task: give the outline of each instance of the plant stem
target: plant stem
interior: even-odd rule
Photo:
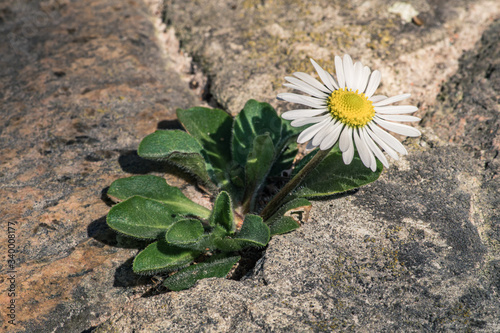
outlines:
[[[296,188],[309,173],[311,171],[327,156],[330,150],[319,150],[311,160],[283,187],[264,208],[261,212],[260,215],[263,219],[265,221],[281,206],[283,201],[290,193],[296,189]]]
[[[244,199],[245,198],[246,198],[244,201],[241,206],[241,211],[243,216],[250,212],[252,200],[253,196],[248,197],[248,191],[245,191]]]

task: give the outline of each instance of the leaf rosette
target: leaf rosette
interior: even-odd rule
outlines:
[[[225,277],[239,260],[245,248],[266,248],[271,236],[287,233],[300,227],[301,223],[307,220],[311,205],[308,199],[348,191],[376,180],[382,171],[382,165],[378,163],[376,172],[370,172],[356,157],[349,167],[343,164],[341,152],[335,147],[324,157],[314,170],[301,179],[300,184],[273,206],[262,209],[266,199],[272,198],[273,192],[269,189],[300,173],[315,156],[315,150],[294,165],[298,151],[296,138],[303,129],[290,126],[288,122],[281,119],[269,104],[250,100],[239,114],[233,118],[223,110],[197,107],[186,110],[177,110],[178,119],[185,130],[159,130],[144,138],[138,148],[138,155],[144,158],[173,165],[194,177],[200,186],[212,196],[213,202],[211,209],[199,205],[184,195],[181,190],[168,184],[163,177],[143,175],[120,179],[112,183],[108,191],[108,196],[118,203],[112,207],[107,217],[107,223],[114,231],[129,237],[147,240],[152,242],[137,254],[133,263],[133,271],[139,274],[154,274],[158,272],[175,272],[164,281],[164,285],[171,290],[188,289],[201,279],[213,277]]]

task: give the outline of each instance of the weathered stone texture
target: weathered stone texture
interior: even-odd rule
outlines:
[[[500,185],[500,49],[500,20],[496,20],[484,34],[476,50],[465,53],[460,60],[460,67],[458,71],[443,87],[437,98],[439,102],[434,110],[430,111],[424,119],[424,125],[433,126],[444,140],[458,144],[471,153],[480,161],[484,169],[482,174],[484,198],[483,206],[491,207],[491,214],[484,217],[489,221],[486,232],[491,242],[498,248],[500,244]]]
[[[159,122],[174,119],[176,107],[188,107],[199,102],[174,70],[168,68],[168,61],[156,37],[154,18],[142,1],[99,1],[65,1],[43,2],[19,1],[1,4],[0,16],[0,100],[3,120],[0,124],[0,203],[2,271],[6,270],[7,221],[16,222],[18,273],[16,281],[17,291],[17,329],[31,332],[54,331],[78,332],[98,323],[133,296],[135,291],[115,281],[116,270],[135,254],[136,249],[122,249],[113,233],[106,234],[104,217],[110,209],[101,198],[103,190],[115,179],[134,173],[152,172],[158,167],[138,158],[135,153],[139,140],[156,129]],[[0,327],[10,330],[3,309],[9,300],[4,289],[7,281],[2,274]],[[149,280],[134,276],[128,283],[139,284]],[[183,179],[172,177],[169,181],[182,185]]]
[[[388,11],[389,7],[397,1],[376,1],[288,0],[200,1],[166,0],[166,20],[176,29],[183,46],[203,67],[206,73],[212,80],[212,92],[218,103],[235,115],[250,97],[274,102],[276,90],[283,84],[283,77],[297,71],[313,72],[313,68],[308,59],[313,58],[321,65],[333,71],[332,56],[347,53],[365,64],[382,71],[384,92],[389,93],[412,86],[412,93],[426,96],[430,91],[429,86],[434,85],[455,65],[455,48],[470,48],[476,35],[489,20],[500,12],[500,5],[494,1],[426,1],[416,0],[404,1],[416,10],[423,25],[404,22],[400,15]],[[463,35],[466,43],[459,41]],[[386,86],[393,89],[385,91]]]
[[[498,306],[498,258],[498,249],[489,247],[484,228],[486,223],[479,214],[489,213],[487,209],[476,211],[481,195],[481,165],[458,147],[444,145],[432,140],[432,134],[411,142],[409,158],[396,163],[383,176],[381,180],[354,193],[314,203],[310,221],[293,233],[273,238],[263,257],[257,264],[254,272],[241,282],[214,279],[203,281],[191,290],[176,294],[168,293],[153,300],[158,305],[150,306],[144,300],[115,315],[104,325],[98,328],[96,332],[107,332],[116,329],[132,332],[132,327],[138,331],[161,330],[180,332],[184,330],[224,332],[346,331],[361,332],[419,332],[466,331],[495,332],[500,327]],[[156,306],[161,308],[159,315],[148,323],[140,322],[145,315],[153,316]]]
[[[165,1],[166,23],[177,32],[182,46],[210,78],[204,94],[232,113],[237,113],[248,98],[269,101],[279,109],[290,106],[273,101],[285,75],[295,71],[313,72],[307,58],[312,57],[331,69],[331,56],[347,52],[383,73],[382,93],[396,94],[409,89],[413,94],[412,103],[420,103],[424,136],[405,142],[410,155],[392,163],[377,182],[353,192],[313,202],[310,220],[297,231],[273,238],[252,272],[241,280],[205,279],[187,292],[163,292],[155,278],[135,276],[131,271],[131,259],[144,244],[128,242],[107,229],[104,217],[110,209],[104,190],[115,179],[134,174],[165,174],[170,184],[181,186],[191,197],[201,196],[177,171],[141,159],[134,153],[141,138],[158,128],[176,127],[174,109],[201,103],[173,65],[175,48],[161,46],[150,7],[141,0],[123,2],[114,0],[23,2],[0,5],[0,103],[3,121],[0,125],[0,220],[17,222],[18,268],[18,326],[10,327],[2,310],[0,327],[9,331],[46,332],[323,332],[335,331],[372,332],[500,332],[500,252],[498,128],[500,29],[500,4],[495,1],[408,1],[419,13],[420,27],[387,10],[394,1],[275,0],[271,1]],[[6,292],[7,280],[1,276],[0,306],[9,302]],[[4,252],[7,234],[0,233],[0,249]],[[7,270],[2,256],[1,271]]]

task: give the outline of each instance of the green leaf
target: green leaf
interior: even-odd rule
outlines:
[[[268,226],[264,224],[261,217],[256,215],[248,214],[245,217],[241,230],[232,237],[226,237],[215,241],[216,247],[221,250],[226,252],[231,251],[237,251],[247,247],[262,247],[266,246],[270,238],[270,230]]]
[[[291,122],[290,121],[282,120],[281,140],[280,142],[282,146],[283,146],[290,143],[291,142],[295,142],[296,139],[301,132],[309,126],[310,125],[306,125],[301,127],[295,127],[291,126]]]
[[[298,152],[296,141],[297,137],[307,126],[297,127],[292,127],[289,121],[282,121],[281,137],[279,142],[276,146],[276,151],[279,156],[277,157],[272,169],[270,173],[271,176],[279,176],[283,171],[291,168],[296,155]]]
[[[245,186],[244,181],[245,175],[245,171],[243,167],[234,161],[229,168],[229,176],[231,180],[232,183],[238,187],[242,188]]]
[[[274,109],[268,103],[260,103],[254,100],[249,100],[246,104],[241,112],[235,118],[233,129],[232,146],[233,160],[242,166],[246,165],[247,158],[252,148],[255,137],[267,133],[269,134],[275,146],[280,142],[281,134],[282,122]]]
[[[168,207],[163,203],[138,196],[134,196],[112,207],[107,216],[107,223],[110,228],[123,234],[134,237],[144,239],[156,239],[161,233],[166,231],[173,224],[174,220],[172,213]]]
[[[271,235],[282,234],[291,231],[300,227],[300,221],[304,221],[308,219],[308,215],[312,205],[307,199],[303,198],[296,198],[286,203],[278,209],[278,211],[269,218],[265,223],[270,227]]]
[[[166,233],[165,238],[168,243],[176,245],[185,244],[190,244],[195,243],[200,240],[200,239],[204,233],[204,229],[202,224],[199,220],[193,219],[183,219],[179,220],[172,225]]]
[[[246,186],[243,206],[250,208],[247,211],[253,211],[255,198],[264,184],[272,165],[275,157],[275,153],[272,140],[270,135],[268,133],[255,137],[252,149],[249,154],[245,168],[245,176]]]
[[[271,176],[281,176],[283,171],[291,169],[296,156],[298,152],[297,145],[293,140],[280,155],[276,160],[269,174]]]
[[[321,163],[304,178],[299,187],[293,194],[294,197],[317,197],[326,196],[351,190],[370,183],[378,179],[383,169],[383,165],[377,160],[377,169],[374,173],[368,168],[364,166],[357,153],[350,165],[345,165],[343,161],[341,153],[336,146]]]
[[[267,225],[263,223],[262,217],[256,215],[248,214],[245,217],[241,230],[237,233],[235,239],[243,240],[255,243],[257,247],[258,246],[266,246],[270,238],[269,229]]]
[[[195,107],[187,110],[177,109],[177,117],[189,134],[191,134],[200,144],[203,148],[204,155],[210,166],[209,170],[213,178],[217,183],[222,184],[225,182],[226,178],[225,174],[228,166],[231,160],[231,131],[233,123],[232,117],[227,113],[219,109],[212,109],[201,107]]]
[[[204,183],[213,188],[215,187],[211,181],[207,171],[207,166],[203,156],[203,149],[196,139],[195,139],[187,133],[179,130],[159,130],[143,138],[138,149],[138,155],[144,158],[149,159],[163,161],[167,161],[196,176]]]
[[[235,231],[234,215],[232,207],[231,199],[228,193],[224,191],[221,191],[215,200],[213,209],[212,214],[210,218],[210,225],[213,226],[219,225],[223,227],[227,232],[231,233]]]
[[[204,233],[197,239],[194,242],[188,243],[175,242],[174,240],[170,239],[166,239],[167,242],[172,245],[181,248],[188,249],[201,252],[204,252],[217,249],[215,240],[225,237],[227,233],[224,229],[220,227],[216,227],[210,233]],[[219,229],[215,231],[216,228]]]
[[[269,225],[271,234],[271,236],[287,233],[296,229],[300,227],[300,223],[299,223],[293,218],[289,216],[283,216],[280,218],[276,219],[273,223]]]
[[[192,262],[201,252],[182,249],[178,248],[165,243],[164,241],[158,241],[149,245],[136,256],[133,263],[133,272],[140,274],[152,274],[163,271],[171,271],[176,270]]]
[[[177,188],[167,184],[164,178],[151,175],[141,175],[116,180],[111,185],[107,193],[111,197],[121,200],[125,200],[136,195],[159,201],[165,204],[173,214],[186,215],[192,215],[207,219],[210,215],[210,210],[191,201]]]
[[[316,154],[319,150],[320,149],[316,149],[306,155],[301,159],[297,162],[292,172],[292,173],[291,177],[295,176]],[[332,151],[339,148],[336,146],[335,146]]]
[[[216,277],[221,278],[225,277],[236,263],[240,260],[240,256],[230,256],[232,257],[219,258],[189,266],[183,269],[166,279],[163,284],[171,290],[178,291],[190,288],[199,280],[206,278]]]

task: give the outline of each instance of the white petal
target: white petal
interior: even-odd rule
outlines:
[[[351,57],[347,54],[345,54],[343,60],[343,65],[346,84],[346,85],[349,90],[353,90],[354,86],[354,72],[353,63]]]
[[[368,99],[374,103],[382,100],[387,98],[387,96],[383,95],[373,95],[372,97],[368,98]]]
[[[347,151],[352,144],[352,128],[348,127],[350,126],[345,126],[343,131],[340,137],[339,146],[340,150],[343,152]]]
[[[284,100],[292,103],[301,104],[315,108],[321,108],[325,106],[326,106],[326,100],[319,99],[314,97],[306,96],[298,94],[292,93],[281,93],[277,95],[278,100],[279,99]]]
[[[345,76],[343,68],[342,60],[339,56],[335,56],[335,66],[338,84],[339,85],[339,89],[343,89],[345,86]]]
[[[303,131],[302,131],[297,140],[298,143],[303,143],[310,140],[311,139],[325,126],[327,126],[330,121],[331,117],[330,119],[326,119],[315,125],[311,126]]]
[[[351,139],[351,144],[349,147],[349,149],[342,154],[343,160],[346,165],[350,164],[352,162],[354,155],[354,145],[352,142],[352,136]]]
[[[374,70],[371,74],[369,80],[365,93],[365,94],[368,98],[372,97],[372,96],[378,87],[380,83],[381,78],[381,74],[378,70]]]
[[[337,91],[339,88],[339,86],[332,74],[327,72],[327,73],[332,84],[335,88]]]
[[[361,93],[360,89],[362,77],[362,72],[363,68],[362,63],[358,61],[354,65],[354,70],[353,87],[353,91],[359,90],[357,91]]]
[[[378,114],[376,117],[386,120],[390,121],[405,122],[413,122],[420,121],[421,119],[417,117],[406,115],[392,115],[382,114]]]
[[[391,104],[396,102],[401,101],[410,97],[412,95],[410,94],[403,94],[399,95],[393,96],[381,101],[379,101],[373,104],[373,106],[383,106]]]
[[[362,74],[359,84],[359,92],[362,93],[364,92],[367,86],[369,77],[371,72],[370,68],[368,66],[364,66],[366,67],[363,67]]]
[[[379,144],[382,149],[387,152],[389,156],[396,160],[399,160],[399,156],[397,155],[396,151],[392,149],[389,145],[374,133],[369,127],[365,127],[364,129],[365,129],[370,138],[371,138],[378,144]]]
[[[419,130],[413,127],[406,125],[394,123],[379,119],[379,118],[375,117],[374,120],[377,124],[386,129],[395,133],[412,137],[417,137],[421,135],[421,134]]]
[[[297,86],[302,87],[308,89],[313,89],[326,95],[330,95],[330,91],[323,86],[321,88],[323,89],[319,89],[315,86],[301,80],[295,77],[289,76],[288,76],[284,79],[291,83]],[[318,81],[311,77],[310,78],[315,81],[316,81],[318,85],[321,85]],[[323,90],[327,90],[326,92]]]
[[[328,98],[329,95],[316,89],[306,85],[300,86],[290,83],[285,83],[284,86],[289,88],[298,90],[306,93],[314,97],[324,99]]]
[[[304,81],[292,76],[285,76],[284,79],[289,82],[298,86],[313,87],[313,88],[315,87],[311,85]]]
[[[314,67],[324,84],[324,85],[328,87],[331,91],[336,90],[330,79],[330,74],[327,72],[322,68],[312,59],[310,59],[310,60]]]
[[[358,130],[354,130],[353,135],[355,144],[362,162],[367,168],[371,168],[374,163],[376,167],[376,162],[372,152],[368,148],[368,147],[364,141],[360,137],[358,133]]]
[[[296,127],[300,127],[306,125],[320,122],[326,119],[328,119],[332,117],[329,115],[324,115],[326,116],[311,117],[301,118],[293,120],[290,124],[291,126]]]
[[[344,125],[340,122],[338,122],[336,127],[329,133],[321,143],[320,145],[320,149],[322,150],[326,150],[332,147],[337,141],[342,129]]]
[[[382,106],[374,107],[375,112],[378,114],[398,114],[413,113],[417,111],[419,109],[415,106],[409,105],[391,105],[389,106]]]
[[[281,116],[283,119],[288,120],[293,120],[301,118],[306,118],[315,116],[319,115],[328,111],[326,107],[321,109],[300,109],[288,111],[284,112]]]
[[[369,156],[369,168],[373,171],[375,171],[377,167],[377,164],[376,159],[365,138],[364,133],[361,129],[358,129],[357,133],[358,133],[361,143],[364,144],[365,148],[367,149]]]
[[[332,118],[329,124],[316,134],[312,141],[314,146],[318,146],[327,135],[334,129],[336,124],[336,120]]]
[[[373,122],[368,125],[371,130],[381,139],[386,143],[393,149],[397,151],[399,153],[403,155],[407,155],[407,152],[405,148],[398,140],[388,133],[383,130],[374,123]]]
[[[376,144],[372,140],[367,132],[367,128],[366,127],[360,130],[360,135],[361,139],[365,141],[365,142],[369,148],[374,154],[382,163],[387,169],[389,166],[389,164],[384,154],[383,153]],[[376,162],[375,164],[375,170],[376,168]]]
[[[300,72],[296,72],[292,74],[306,83],[319,90],[329,94],[331,93],[331,91],[317,80],[308,74]]]

